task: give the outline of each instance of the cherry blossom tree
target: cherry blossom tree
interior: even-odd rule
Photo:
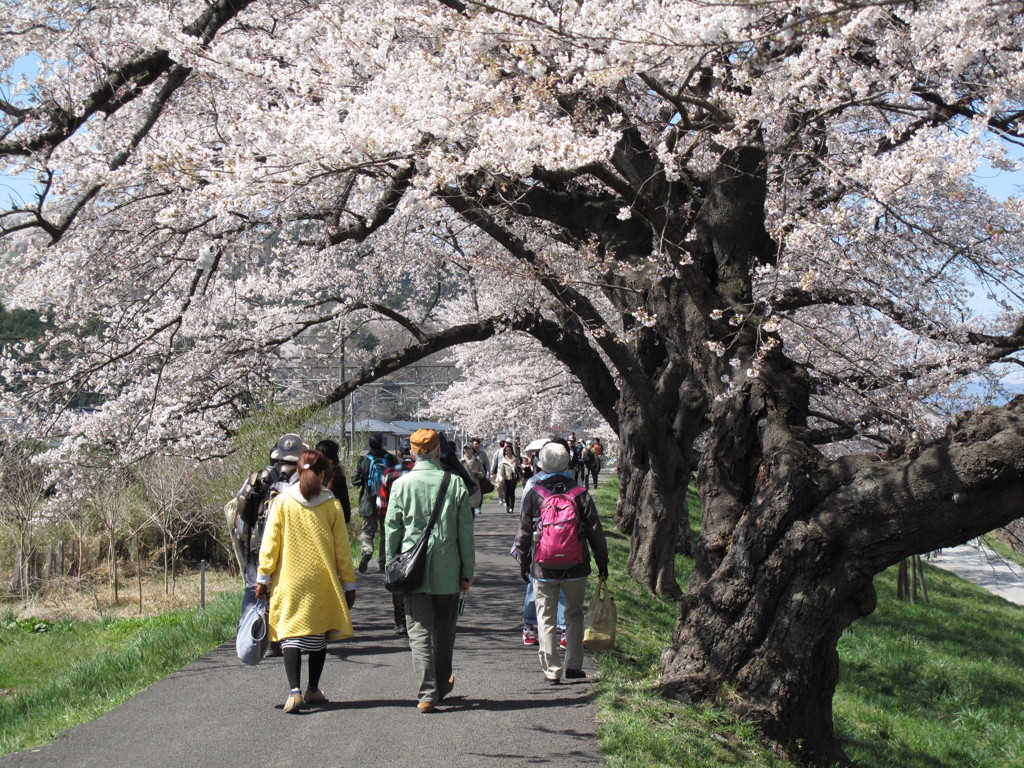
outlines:
[[[765,735],[820,763],[845,759],[830,721],[840,632],[874,607],[873,575],[908,555],[953,544],[1022,515],[1023,401],[1004,402],[1006,373],[1021,365],[1021,200],[995,201],[972,176],[983,163],[1013,168],[1005,146],[1022,142],[1024,79],[1021,6],[988,0],[747,2],[601,0],[373,0],[358,4],[301,0],[64,4],[27,0],[0,8],[5,68],[27,50],[39,57],[39,77],[10,85],[0,104],[0,149],[13,171],[35,174],[41,192],[0,216],[0,229],[24,251],[6,272],[15,305],[43,307],[56,328],[42,344],[6,361],[3,374],[21,389],[8,404],[40,431],[63,435],[62,454],[85,462],[98,446],[131,458],[155,452],[209,455],[270,387],[275,373],[300,370],[369,316],[402,329],[408,343],[377,357],[317,402],[329,405],[360,385],[439,351],[501,335],[528,334],[576,377],[589,402],[620,439],[619,527],[631,534],[630,574],[656,592],[679,596],[671,560],[695,457],[704,516],[697,561],[662,668],[662,688],[683,700],[717,699],[759,722]],[[89,413],[69,407],[85,391],[103,403]]]
[[[423,410],[423,415],[460,424],[472,434],[495,438],[512,435],[513,430],[523,438],[523,446],[535,437],[546,437],[560,427],[587,425],[599,432],[608,429],[568,367],[554,359],[537,340],[525,333],[508,333],[494,336],[482,342],[460,346],[452,350],[452,361],[462,373],[460,379],[444,390],[433,395]]]

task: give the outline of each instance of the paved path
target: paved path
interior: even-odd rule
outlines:
[[[976,540],[956,547],[943,549],[940,553],[933,553],[925,562],[951,572],[964,579],[982,587],[1012,603],[1024,606],[1024,569],[1017,565],[1006,561],[993,551]]]
[[[553,686],[544,681],[535,650],[521,645],[522,584],[516,564],[508,556],[516,521],[492,501],[477,521],[477,582],[467,594],[465,614],[460,619],[455,658],[456,688],[436,714],[422,715],[415,710],[415,690],[407,641],[393,633],[390,598],[376,572],[361,576],[355,613],[356,637],[331,645],[321,685],[332,701],[296,715],[281,712],[288,688],[280,659],[268,659],[256,667],[245,667],[235,658],[233,640],[159,682],[97,720],[69,730],[48,747],[0,758],[2,768],[27,766],[81,768],[263,768],[273,766],[344,766],[351,768],[472,768],[550,764],[563,768],[604,765],[597,746],[590,681],[586,680]],[[589,656],[584,668],[594,672]]]

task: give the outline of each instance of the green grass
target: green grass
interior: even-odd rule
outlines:
[[[836,729],[849,756],[862,768],[1009,768],[1024,764],[1024,610],[938,569],[926,568],[930,605],[896,601],[895,568],[877,577],[878,607],[872,615],[851,625],[840,641],[841,677],[834,703]],[[610,584],[619,614],[617,650],[595,654],[601,675],[595,687],[599,708],[601,749],[611,768],[627,768],[744,766],[751,768],[793,768],[798,765],[763,749],[752,726],[713,706],[691,707],[664,699],[655,688],[660,653],[668,646],[678,613],[674,602],[651,596],[624,575],[629,541],[611,525],[618,487],[613,480],[597,490],[596,498],[609,541],[611,564]],[[692,564],[682,556],[675,561],[680,583],[685,584]],[[698,522],[697,499],[690,490],[691,526]]]
[[[834,703],[836,728],[849,755],[862,768],[1009,768],[1024,765],[1024,610],[942,571],[927,566],[929,605],[896,601],[894,570],[877,576],[878,607],[872,615],[853,624],[840,641],[841,678]],[[234,635],[239,595],[229,591],[210,603],[206,611],[178,611],[151,618],[52,623],[15,622],[10,614],[0,618],[0,754],[32,748],[52,740],[60,731],[94,718]],[[618,488],[613,479],[595,492],[609,542],[611,587],[619,612],[617,649],[596,654],[601,676],[594,689],[598,700],[601,747],[610,768],[717,767],[796,768],[796,764],[763,749],[750,725],[715,707],[686,707],[661,697],[655,688],[660,654],[667,646],[677,618],[676,604],[651,595],[624,575],[629,541],[611,525]],[[684,585],[692,564],[681,556],[676,561],[677,576]],[[700,525],[696,495],[689,493],[691,527]]]
[[[208,603],[205,611],[198,609],[176,611],[149,618],[90,621],[56,621],[45,632],[17,626],[10,614],[0,620],[0,755],[29,749],[51,741],[60,731],[90,721],[235,635],[241,594],[228,591]]]
[[[1005,560],[1018,566],[1024,567],[1024,555],[1014,549],[1004,541],[997,538],[993,533],[982,536],[983,543]]]
[[[874,613],[850,627],[840,641],[841,680],[834,703],[837,729],[850,756],[860,764],[879,767],[930,766],[1009,768],[1024,765],[1024,615],[1024,610],[937,568],[925,566],[930,603],[913,605],[895,600],[895,574],[893,569],[875,578],[880,603]]]

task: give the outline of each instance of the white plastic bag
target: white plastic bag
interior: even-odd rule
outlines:
[[[236,652],[240,660],[247,665],[256,665],[261,661],[267,652],[269,646],[267,616],[267,602],[255,598],[254,587],[248,587],[245,591],[242,603],[242,613],[236,637]]]

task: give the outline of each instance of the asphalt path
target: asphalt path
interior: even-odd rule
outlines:
[[[965,544],[931,553],[925,562],[948,571],[989,591],[1016,605],[1024,605],[1024,568],[1005,560],[978,540],[974,540]]]
[[[454,661],[456,687],[433,715],[416,711],[416,691],[407,639],[394,633],[391,600],[373,563],[359,581],[352,640],[330,644],[321,686],[330,700],[293,715],[281,711],[289,689],[280,658],[271,658],[252,668],[237,661],[233,641],[200,658],[92,722],[67,730],[52,745],[0,758],[2,768],[26,766],[84,768],[254,768],[307,765],[358,768],[469,768],[550,764],[566,767],[603,765],[595,732],[596,707],[592,700],[593,663],[588,654],[584,667],[592,678],[553,685],[544,680],[535,649],[521,644],[523,585],[516,564],[508,555],[517,519],[491,501],[476,522],[477,579],[466,597],[465,613],[460,619]]]

